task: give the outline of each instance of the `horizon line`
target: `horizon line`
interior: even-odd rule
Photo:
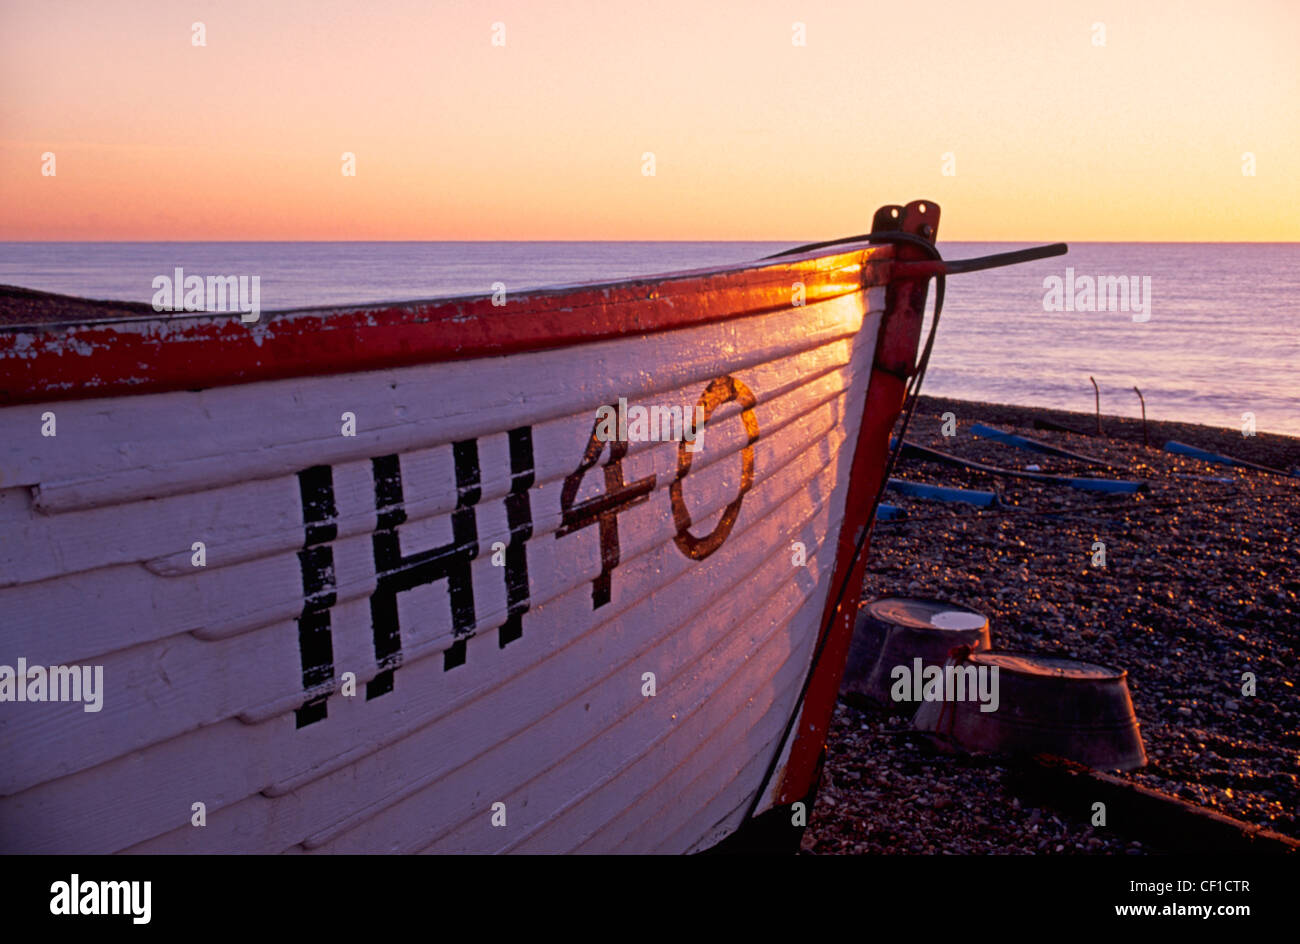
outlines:
[[[275,244],[296,243],[339,244],[438,243],[565,243],[572,244],[595,243],[729,243],[752,244],[785,243],[800,244],[826,241],[809,239],[706,239],[702,238],[646,239],[627,238],[621,239],[462,239],[440,238],[418,239],[182,239],[9,239],[0,239],[0,244],[133,244],[156,243],[195,244],[227,243],[234,244]],[[1073,245],[1300,245],[1300,240],[1100,240],[1035,238],[1013,239],[991,239],[965,238],[936,241],[936,245],[947,243],[1011,244],[1018,243],[1066,242]]]

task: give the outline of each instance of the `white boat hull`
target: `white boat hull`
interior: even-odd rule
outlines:
[[[0,408],[0,588],[4,664],[103,666],[102,710],[76,703],[0,702],[0,849],[27,852],[684,852],[706,848],[776,801],[776,780],[826,607],[886,291],[879,286],[744,318],[548,350],[345,374]],[[683,478],[681,442],[631,442],[615,472],[607,445],[586,475],[577,475],[603,404],[692,407],[709,392],[718,405]],[[590,507],[620,476],[629,489],[611,512]],[[57,435],[41,437],[44,412],[56,414]]]

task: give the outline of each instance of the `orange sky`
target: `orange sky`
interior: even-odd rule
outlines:
[[[926,197],[942,205],[946,239],[1087,240],[1300,240],[1300,3],[1295,0],[867,3],[856,0],[676,0],[333,2],[314,0],[72,2],[5,0],[0,19],[0,239],[819,239],[863,231],[878,205]],[[205,24],[207,47],[191,45],[193,21]],[[356,154],[356,177],[340,173],[345,150]],[[55,153],[56,176],[41,176],[44,152]],[[1242,174],[1242,153],[1255,154],[1256,177]],[[807,46],[792,44],[795,22],[806,23]],[[656,176],[641,173],[645,151],[655,153]],[[490,43],[497,22],[505,23],[505,47]],[[1094,45],[1094,23],[1105,24],[1105,46]],[[955,176],[942,174],[945,153],[955,157]]]

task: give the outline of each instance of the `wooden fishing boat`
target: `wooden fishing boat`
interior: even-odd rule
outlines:
[[[274,312],[251,324],[228,314],[160,314],[148,306],[4,289],[0,303],[0,668],[0,781],[0,850],[27,852],[688,852],[798,836],[799,802],[810,799],[858,603],[869,524],[886,474],[890,435],[914,375],[928,280],[949,270],[932,249],[939,208],[922,202],[880,210],[873,233],[742,266],[509,295]],[[621,418],[658,405],[661,419],[700,410],[699,443],[628,425],[611,438],[599,426],[616,405]]]

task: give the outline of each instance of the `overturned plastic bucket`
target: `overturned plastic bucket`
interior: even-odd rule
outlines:
[[[914,727],[947,737],[965,750],[1012,754],[1050,753],[1099,769],[1126,770],[1144,766],[1147,760],[1123,669],[1036,653],[993,650],[972,653],[945,666],[945,673],[955,673],[953,681],[942,679],[943,697],[925,701],[914,716]],[[971,691],[992,693],[992,698],[961,697],[963,688],[967,697]]]
[[[966,645],[974,649],[990,649],[989,621],[986,616],[965,606],[936,600],[899,597],[883,597],[869,603],[859,611],[840,691],[867,697],[888,706],[897,704],[890,691],[895,687],[895,669],[902,666],[912,673],[918,659],[925,665],[943,666],[953,648]],[[916,703],[910,698],[897,707],[915,709]]]

